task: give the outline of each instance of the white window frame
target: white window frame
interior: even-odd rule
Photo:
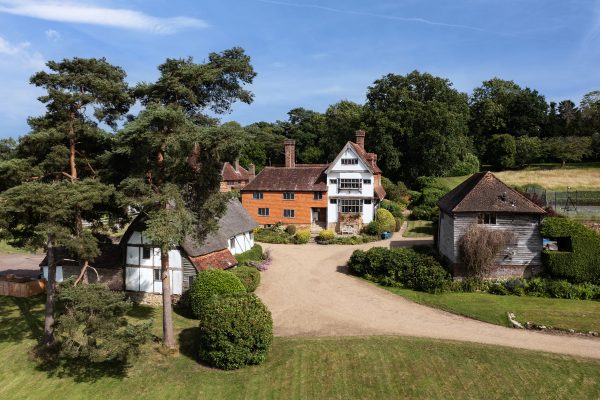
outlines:
[[[258,208],[258,216],[264,217],[268,217],[270,215],[270,211],[269,208],[264,208],[260,207],[262,208]],[[264,210],[264,213],[261,213],[261,210]]]
[[[363,199],[339,199],[338,204],[338,212],[341,214],[363,214]]]
[[[295,193],[290,191],[285,191],[287,192],[283,192],[283,200],[292,201],[290,200],[295,200]]]
[[[283,217],[286,218],[295,218],[295,210],[293,209],[284,209],[283,212]]]
[[[262,200],[264,196],[263,192],[259,191],[254,191],[252,195],[252,198],[255,200]]]
[[[341,180],[340,178],[338,189],[341,190],[361,190],[362,188],[362,179],[346,178],[342,178]]]
[[[341,164],[344,165],[358,165],[358,159],[356,158],[342,158],[341,160]]]

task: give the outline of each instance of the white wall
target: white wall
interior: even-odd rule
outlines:
[[[254,240],[252,232],[246,232],[235,236],[234,238],[234,244],[235,245],[231,246],[231,240],[228,241],[228,248],[233,255],[239,254],[249,250],[254,246]]]
[[[63,279],[63,275],[62,266],[56,266],[56,273],[55,278],[56,282],[62,282],[64,278]],[[49,267],[45,266],[43,268],[43,275],[44,279],[48,280],[48,268]]]

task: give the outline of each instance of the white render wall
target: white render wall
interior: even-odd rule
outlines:
[[[249,250],[254,246],[254,238],[252,232],[246,232],[235,236],[231,239],[234,239],[234,244],[235,245],[231,246],[231,240],[228,241],[228,248],[233,255],[239,254]]]

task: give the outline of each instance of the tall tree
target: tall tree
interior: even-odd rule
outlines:
[[[131,205],[145,214],[148,236],[161,250],[161,269],[163,308],[163,345],[170,349],[175,347],[172,323],[172,310],[168,252],[173,246],[179,244],[188,233],[201,237],[204,231],[215,228],[216,220],[224,211],[225,203],[218,191],[222,164],[223,160],[233,161],[239,152],[241,129],[238,125],[215,126],[215,121],[203,113],[208,109],[217,114],[228,112],[235,101],[252,102],[252,93],[244,88],[245,84],[251,83],[255,75],[248,56],[238,47],[219,53],[210,53],[208,63],[195,64],[191,58],[184,60],[169,59],[159,67],[160,77],[155,83],[143,83],[136,88],[135,93],[146,107],[136,118],[128,123],[119,135],[116,158],[129,160],[129,177],[122,182],[121,187],[124,203]]]
[[[596,90],[585,94],[581,102],[580,106],[582,118],[585,126],[586,133],[591,135],[593,133],[600,132],[600,90]]]
[[[469,152],[470,144],[466,135],[469,112],[466,94],[458,92],[449,80],[414,71],[404,76],[389,74],[378,80],[368,89],[365,111],[365,124],[370,133],[367,137],[367,144],[379,155],[384,172],[388,177],[396,179],[401,178],[408,182],[414,181],[418,176],[424,175],[439,176],[447,173]]]

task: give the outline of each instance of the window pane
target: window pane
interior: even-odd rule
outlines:
[[[143,254],[142,258],[145,259],[150,259],[151,252],[151,248],[146,246],[144,246],[143,249]]]
[[[160,281],[161,279],[161,270],[159,269],[154,269],[154,280],[156,281]]]

